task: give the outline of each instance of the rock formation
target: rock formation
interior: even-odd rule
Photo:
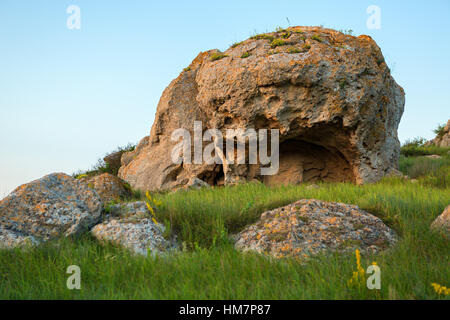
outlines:
[[[268,184],[298,183],[306,181],[349,181],[357,183],[375,182],[397,165],[400,145],[397,136],[397,128],[404,109],[404,91],[393,79],[380,49],[371,37],[364,35],[357,37],[318,27],[294,27],[284,30],[256,36],[234,45],[223,53],[215,50],[200,53],[194,60],[164,91],[158,105],[155,120],[149,136],[142,139],[136,149],[123,155],[119,176],[137,189],[150,190],[172,189],[186,184],[195,176],[211,185],[230,184],[241,181],[257,179]],[[194,121],[202,121],[203,130],[215,128],[224,133],[224,139],[235,140],[225,135],[226,129],[279,129],[279,172],[274,175],[260,176],[260,170],[263,166],[259,160],[257,164],[234,164],[224,158],[222,164],[204,164],[172,163],[171,153],[177,142],[171,140],[172,133],[179,128],[189,130],[193,138]],[[211,142],[202,142],[204,146]]]
[[[441,132],[432,140],[428,142],[428,146],[430,144],[433,144],[442,147],[450,147],[450,118],[447,123]]]
[[[364,252],[376,253],[394,244],[398,240],[395,232],[388,227],[378,218],[362,210],[356,206],[340,203],[333,203],[310,199],[297,201],[287,206],[268,211],[262,214],[260,220],[235,236],[236,242],[235,246],[238,250],[245,251],[249,250],[277,257],[293,256],[301,258],[305,258],[327,251],[351,251],[358,249]]]
[[[95,190],[100,197],[101,201],[105,204],[111,201],[116,200],[120,200],[130,196],[131,192],[126,188],[124,184],[120,179],[113,175],[108,173],[104,173],[93,177],[82,178],[81,181],[87,184],[91,188]]]
[[[102,205],[99,196],[84,183],[62,173],[54,173],[19,187],[0,202],[0,246],[10,247],[20,245],[27,242],[31,244],[63,236],[76,235],[86,231],[101,220]]]

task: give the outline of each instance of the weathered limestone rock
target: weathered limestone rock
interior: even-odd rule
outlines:
[[[63,173],[54,173],[19,187],[0,202],[0,242],[6,247],[18,245],[27,239],[32,242],[44,241],[61,236],[69,236],[78,234],[87,230],[101,219],[102,207],[98,194],[85,184]]]
[[[106,173],[99,175],[95,176],[81,179],[81,181],[87,183],[88,186],[96,191],[100,198],[103,203],[107,203],[113,200],[117,200],[125,198],[130,195],[130,190],[125,187],[123,182],[120,179],[113,175],[108,173]]]
[[[135,253],[145,255],[145,257],[150,250],[153,254],[162,253],[175,248],[174,244],[164,238],[163,235],[165,229],[164,225],[155,222],[151,217],[146,207],[145,202],[134,202],[115,205],[108,207],[108,212],[109,216],[101,223],[95,226],[91,232],[99,241],[108,241],[119,245],[129,249]]]
[[[250,250],[276,257],[295,256],[303,259],[322,252],[335,251],[351,251],[358,249],[364,252],[376,253],[396,243],[397,235],[378,218],[362,210],[358,206],[339,203],[333,203],[310,199],[305,199],[286,206],[262,213],[260,220],[235,236],[235,247],[239,250],[246,251]]]
[[[155,119],[150,135],[142,140],[136,149],[123,155],[119,176],[137,189],[150,190],[173,189],[187,184],[194,176],[212,185],[231,184],[241,181],[257,179],[267,184],[301,183],[307,181],[349,181],[357,183],[375,182],[380,179],[392,168],[397,168],[400,146],[397,136],[397,128],[404,109],[404,91],[394,80],[379,48],[372,38],[365,35],[354,37],[333,30],[316,27],[293,27],[286,30],[253,37],[229,48],[221,55],[215,50],[200,53],[189,66],[165,89],[159,102]],[[280,129],[280,168],[276,175],[260,176],[261,164],[233,164],[226,161],[222,164],[174,164],[171,160],[171,152],[178,141],[171,141],[171,134],[178,128],[189,130],[193,138],[194,121],[201,121],[204,129],[218,129],[225,135],[226,129]]]
[[[440,230],[444,231],[450,238],[450,205],[445,208],[445,209],[442,214],[437,217],[433,222],[430,227],[435,230]]]

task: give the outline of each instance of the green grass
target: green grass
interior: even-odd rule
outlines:
[[[400,170],[410,178],[419,180],[417,181],[425,186],[441,188],[448,188],[450,185],[450,154],[437,159],[428,158],[424,156],[414,157],[409,157],[401,156],[400,163]]]
[[[170,222],[172,232],[176,233],[186,249],[178,254],[154,258],[131,255],[128,251],[109,245],[101,245],[87,235],[79,239],[66,239],[56,240],[37,248],[0,251],[0,299],[232,299],[439,299],[431,286],[432,282],[450,286],[450,269],[448,265],[449,242],[440,234],[429,231],[429,225],[450,202],[450,187],[436,188],[406,181],[400,178],[390,178],[376,184],[360,186],[349,184],[321,184],[315,189],[308,189],[306,185],[270,188],[257,183],[154,195],[164,204],[157,214],[158,220]],[[365,268],[373,261],[377,261],[382,273],[381,291],[346,286],[355,268],[355,256],[340,254],[323,255],[303,264],[294,259],[275,260],[255,254],[245,254],[235,251],[228,236],[257,220],[263,211],[284,205],[303,198],[312,198],[356,204],[381,218],[398,232],[401,238],[396,247],[377,256],[363,256],[362,263]],[[66,287],[66,268],[73,264],[81,267],[82,289],[70,291]]]
[[[251,54],[248,52],[244,52],[241,56],[241,58],[245,59],[246,58],[250,56]]]

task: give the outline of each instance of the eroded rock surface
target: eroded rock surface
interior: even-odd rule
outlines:
[[[324,252],[337,251],[344,252],[358,249],[364,252],[376,253],[396,243],[397,239],[395,232],[388,227],[378,218],[354,205],[328,202],[311,199],[304,199],[286,206],[262,213],[260,220],[235,236],[235,246],[238,250],[247,251],[253,251],[279,258],[289,256],[304,258]]]
[[[371,37],[364,35],[357,37],[318,27],[293,27],[286,30],[253,37],[229,48],[220,56],[216,49],[200,53],[194,60],[164,91],[158,105],[155,120],[149,137],[145,137],[134,151],[123,154],[119,176],[136,188],[146,190],[172,189],[187,184],[194,176],[212,185],[231,184],[241,181],[257,179],[268,184],[300,183],[306,181],[349,181],[357,183],[375,182],[381,178],[391,169],[397,167],[400,146],[397,136],[397,128],[404,109],[404,91],[393,79],[380,49]],[[171,141],[171,135],[175,129],[182,128],[189,130],[193,138],[194,121],[201,121],[204,129],[218,128],[225,136],[225,129],[280,129],[280,170],[276,176],[260,176],[261,164],[233,164],[226,161],[222,164],[174,164],[171,160],[171,153],[177,141]]]
[[[85,184],[63,173],[54,173],[19,187],[0,202],[0,240],[5,247],[19,245],[26,240],[32,243],[43,241],[58,237],[75,235],[86,231],[101,219],[102,206],[99,196]]]

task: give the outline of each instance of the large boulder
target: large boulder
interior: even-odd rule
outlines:
[[[84,183],[62,173],[54,173],[19,187],[0,202],[0,241],[2,246],[10,247],[19,245],[25,242],[34,243],[47,240],[61,236],[69,236],[78,234],[87,230],[101,219],[102,205],[99,196]]]
[[[242,251],[252,251],[276,257],[292,256],[302,258],[306,258],[320,253],[333,251],[348,252],[358,249],[364,252],[376,253],[391,246],[396,243],[397,239],[395,232],[388,227],[378,218],[354,205],[328,202],[311,199],[304,199],[283,207],[264,212],[256,223],[249,226],[235,236],[235,247]]]
[[[380,49],[371,37],[364,35],[357,37],[318,27],[293,27],[286,30],[256,36],[234,45],[223,53],[213,50],[200,53],[193,61],[164,91],[158,105],[154,123],[149,136],[142,139],[136,149],[123,155],[119,176],[137,189],[152,190],[172,189],[187,184],[194,176],[212,185],[231,184],[241,181],[257,179],[267,184],[284,184],[319,180],[364,183],[377,181],[393,168],[397,167],[400,146],[397,136],[397,128],[404,109],[404,91],[393,79]],[[179,142],[170,140],[172,133],[179,128],[185,128],[194,137],[194,121],[202,121],[202,130],[214,128],[220,130],[229,141],[235,138],[225,136],[226,129],[278,129],[280,137],[280,161],[278,174],[260,176],[261,163],[253,164],[235,164],[222,158],[223,164],[203,164],[174,163],[171,158],[172,149]]]
[[[111,201],[120,200],[129,197],[131,193],[130,189],[126,187],[122,180],[117,177],[113,175],[108,173],[103,174],[91,177],[82,178],[81,181],[87,184],[91,188],[95,190],[103,203],[107,203]]]
[[[150,252],[153,254],[160,254],[171,250],[175,248],[175,244],[165,239],[163,235],[165,229],[164,225],[156,222],[151,216],[146,206],[145,202],[137,201],[139,202],[125,203],[109,206],[107,209],[107,218],[101,223],[92,228],[92,233],[98,240],[102,241],[111,242],[126,248],[137,254],[146,255]]]

